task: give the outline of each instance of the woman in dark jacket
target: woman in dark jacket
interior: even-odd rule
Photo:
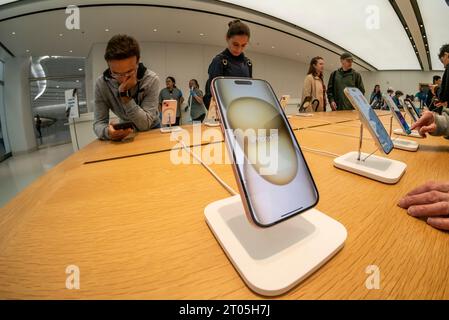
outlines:
[[[216,56],[214,58],[210,64],[208,70],[209,77],[206,83],[204,101],[206,107],[209,108],[211,97],[210,85],[213,79],[220,76],[235,77],[241,77],[252,78],[252,65],[251,60],[244,55],[244,51],[248,44],[250,37],[250,30],[248,26],[239,20],[235,20],[228,24],[229,28],[226,35],[226,39],[228,46],[227,48]]]

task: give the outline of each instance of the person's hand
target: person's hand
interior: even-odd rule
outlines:
[[[407,194],[405,197],[398,202],[398,206],[407,210],[408,214],[414,217],[423,217],[427,218],[427,223],[436,228],[449,231],[449,182],[442,183],[428,182]]]
[[[333,103],[332,101],[330,105],[332,110],[332,111],[336,111],[337,109],[337,105],[335,101],[333,101]]]
[[[134,75],[129,76],[125,81],[120,84],[119,88],[119,92],[124,92],[128,90],[129,90],[137,85],[137,78],[136,74],[132,74]],[[131,97],[121,97],[122,102],[126,103],[130,101],[131,99]]]
[[[448,105],[448,103],[446,102],[437,102],[436,104],[435,102],[435,107],[442,107],[440,106],[447,107]]]
[[[413,130],[417,129],[419,133],[422,137],[426,137],[426,134],[435,132],[436,130],[435,116],[433,112],[427,111],[425,111],[417,122],[412,125],[411,130]]]
[[[130,128],[122,130],[116,130],[114,129],[112,124],[109,124],[108,129],[109,138],[112,140],[116,141],[124,139],[127,136],[134,131]]]

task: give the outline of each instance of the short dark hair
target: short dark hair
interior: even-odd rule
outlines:
[[[167,80],[165,81],[170,80],[173,82],[174,86],[175,89],[176,87],[176,81],[174,77],[170,76],[169,76],[165,79]]]
[[[449,53],[449,44],[447,44],[443,45],[440,49],[439,56],[437,56],[441,59],[444,55],[445,53]]]
[[[199,84],[197,80],[196,79],[192,79],[189,81],[193,81],[198,88],[199,88]]]
[[[433,84],[434,84],[441,79],[441,76],[437,75],[436,75],[434,76],[433,77]]]
[[[115,60],[121,60],[129,58],[135,56],[139,61],[140,57],[140,48],[138,42],[133,37],[126,35],[119,34],[112,37],[109,41],[106,48],[104,57],[106,61]]]
[[[228,23],[228,29],[226,37],[229,39],[230,38],[237,35],[244,35],[248,36],[249,39],[250,37],[250,30],[248,26],[244,23],[237,19],[232,21]]]

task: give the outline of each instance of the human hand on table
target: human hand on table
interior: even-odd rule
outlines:
[[[112,140],[116,141],[121,140],[128,136],[129,134],[133,132],[133,130],[132,128],[117,130],[114,129],[112,124],[109,124],[108,129],[109,138]]]
[[[427,223],[435,228],[449,231],[449,182],[439,183],[433,182],[429,182],[412,191],[399,201],[398,206],[407,210],[408,214],[418,218],[423,217],[427,219]]]

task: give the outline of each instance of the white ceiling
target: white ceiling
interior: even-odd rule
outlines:
[[[231,3],[262,12],[291,23],[314,33],[331,41],[344,48],[349,48],[355,54],[375,67],[380,70],[421,70],[418,59],[400,20],[389,1],[383,0],[323,0],[319,1],[303,0],[283,0],[280,6],[278,0],[222,0],[226,2]]]
[[[441,0],[417,0],[427,33],[430,50],[430,57],[433,70],[444,70],[443,64],[441,62],[438,57],[439,51],[442,46],[449,43],[449,38],[448,34],[449,28],[449,1]]]
[[[141,0],[125,6],[123,0],[107,0],[85,1],[81,6],[81,30],[69,30],[65,29],[65,7],[73,4],[72,0],[21,0],[2,6],[0,12],[0,41],[17,56],[28,55],[37,55],[87,56],[93,43],[107,42],[111,35],[118,32],[131,34],[141,41],[157,41],[190,43],[223,46],[227,22],[235,16],[249,22],[253,34],[250,51],[273,55],[308,63],[312,56],[321,55],[328,61],[327,68],[331,69],[338,65],[340,53],[347,50],[355,54],[359,70],[420,70],[418,59],[397,15],[388,0],[263,0],[227,0],[223,1],[205,0]],[[435,56],[445,37],[443,30],[448,30],[448,6],[444,0],[418,0],[429,38],[433,69],[442,69],[441,64]],[[414,38],[425,69],[428,65],[424,46],[411,11],[410,0],[396,0]],[[380,28],[372,30],[366,28],[368,13],[367,8],[379,8]]]
[[[15,56],[30,55],[34,56],[51,55],[86,57],[93,43],[105,43],[114,33],[125,33],[133,35],[140,41],[169,42],[188,43],[224,46],[224,39],[230,17],[190,10],[161,7],[124,5],[118,6],[103,6],[81,7],[81,30],[66,30],[65,25],[66,14],[63,6],[58,5],[62,9],[28,15],[6,20],[0,22],[0,40]],[[343,50],[339,47],[297,29],[271,21],[269,26],[262,26],[266,21],[258,17],[252,17],[255,23],[249,23],[252,34],[249,51],[272,55],[308,63],[313,56],[319,55],[324,57],[327,62],[327,68],[332,69],[339,65],[339,55]],[[201,8],[194,8],[198,10],[216,10],[220,13],[233,14],[232,17],[250,17],[250,13],[228,8],[227,5],[212,3],[213,9],[203,6],[208,1],[203,1]],[[364,70],[374,70],[369,65],[356,59],[360,65],[355,65],[355,69]],[[20,9],[15,8],[11,9],[9,15],[23,14],[27,12],[24,6]],[[0,19],[9,17],[4,11],[0,15]],[[183,1],[186,4],[199,3],[195,1]],[[283,32],[276,30],[283,27]],[[221,7],[221,12],[216,8]],[[42,1],[46,3],[52,1]],[[157,32],[152,31],[157,28]]]

